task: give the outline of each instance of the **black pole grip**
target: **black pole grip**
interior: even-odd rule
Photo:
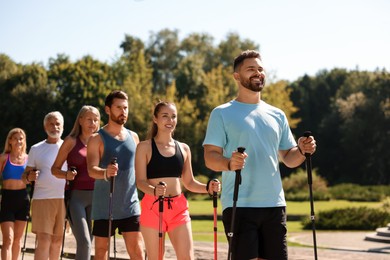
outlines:
[[[312,135],[312,132],[310,131],[305,131],[303,135],[304,137],[308,137]],[[306,158],[307,157],[310,157],[312,155],[309,153],[305,153]]]
[[[306,161],[306,165],[308,177],[308,184],[311,185],[313,181],[312,180],[312,173],[311,158],[311,154],[309,153],[305,153]],[[310,131],[305,131],[304,133],[304,137],[308,137],[312,135],[312,132]]]
[[[111,162],[111,164],[116,164],[117,162],[117,157],[112,157]]]
[[[217,192],[213,192],[213,207],[216,208],[217,208],[217,199],[218,197]]]
[[[242,153],[247,149],[244,147],[238,147],[237,150],[238,152]]]
[[[110,186],[110,190],[112,194],[114,191],[114,177],[111,177]],[[117,157],[112,157],[111,162],[111,164],[116,164],[117,162]]]
[[[236,172],[235,183],[235,187],[233,196],[233,200],[237,201],[238,197],[238,185],[242,184],[241,183],[241,169],[239,169],[234,172]],[[243,147],[238,147],[237,150],[238,152],[243,153],[245,150],[245,148]]]

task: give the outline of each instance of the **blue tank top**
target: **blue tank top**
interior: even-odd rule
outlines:
[[[7,180],[12,179],[20,180],[23,173],[26,167],[27,163],[27,156],[25,157],[25,161],[23,165],[21,165],[13,164],[10,160],[10,155],[8,154],[7,160],[4,168],[2,174],[3,180]]]
[[[113,219],[121,219],[128,218],[133,216],[140,215],[140,206],[135,181],[135,172],[134,165],[136,144],[129,129],[128,134],[125,140],[121,141],[114,138],[103,129],[98,132],[104,144],[104,151],[99,166],[102,168],[106,168],[108,164],[110,164],[113,157],[117,157],[118,169],[117,175],[115,178],[115,182],[112,207],[113,205]],[[108,219],[109,215],[109,206],[110,184],[111,183],[104,180],[96,179],[93,195],[92,218],[95,220],[104,219]]]
[[[184,158],[178,143],[179,142],[175,141],[175,154],[170,157],[165,157],[161,155],[153,138],[151,139],[152,145],[152,155],[150,160],[147,166],[147,178],[150,179],[168,177],[174,177],[179,178],[181,177],[184,163]]]

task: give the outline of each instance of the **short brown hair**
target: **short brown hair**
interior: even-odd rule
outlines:
[[[114,99],[116,98],[121,99],[128,100],[128,97],[126,93],[120,90],[115,90],[108,94],[108,95],[105,100],[105,106],[111,107],[112,104]]]
[[[242,52],[241,53],[241,54],[237,56],[234,60],[233,67],[233,71],[236,72],[238,68],[243,62],[245,59],[252,58],[259,58],[261,61],[261,57],[260,53],[254,50],[247,50]]]

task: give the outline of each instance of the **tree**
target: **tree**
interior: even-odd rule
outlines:
[[[179,96],[182,97],[187,96],[191,100],[199,100],[203,95],[203,84],[205,73],[203,67],[204,59],[198,55],[190,55],[181,60],[178,66],[178,69],[176,75],[176,86]]]
[[[231,32],[227,34],[226,39],[225,41],[221,41],[219,45],[218,46],[218,52],[217,54],[220,58],[221,64],[225,67],[232,67],[233,62],[234,58],[242,52],[242,51],[250,49],[255,50],[259,50],[259,45],[248,39],[242,40],[241,40],[240,36],[236,33]]]
[[[203,61],[202,69],[206,72],[208,72],[214,68],[219,65],[219,58],[217,55],[217,51],[213,44],[214,38],[210,35],[206,33],[199,34],[197,33],[193,33],[188,36],[182,40],[180,47],[181,53],[183,53],[183,56],[186,57],[195,55],[202,59]]]
[[[290,128],[294,129],[301,120],[298,118],[294,118],[293,116],[298,110],[298,108],[294,106],[293,102],[290,99],[290,94],[292,91],[292,89],[288,87],[288,82],[282,80],[271,84],[264,89],[262,93],[262,99],[266,102],[274,106],[279,108],[284,111],[289,122]]]
[[[45,138],[46,135],[43,129],[43,117],[50,111],[58,110],[57,103],[58,94],[55,89],[48,82],[47,72],[42,65],[33,63],[33,64],[20,66],[17,73],[9,79],[9,91],[3,94],[8,98],[3,101],[7,104],[8,108],[17,108],[15,109],[6,109],[2,115],[2,120],[5,120],[3,125],[9,126],[8,130],[14,127],[20,127],[26,131],[28,147],[29,146]]]
[[[121,47],[123,49],[123,53],[121,56],[113,65],[117,81],[120,86],[129,96],[129,118],[127,124],[128,128],[135,130],[140,136],[141,140],[145,138],[147,133],[148,127],[151,120],[151,114],[153,95],[152,91],[153,85],[153,70],[146,57],[145,50],[145,46],[140,39],[126,35],[124,42],[122,42]]]
[[[49,59],[49,78],[50,84],[57,90],[59,103],[62,110],[67,112],[64,116],[65,119],[65,132],[70,131],[73,125],[66,122],[74,122],[80,108],[84,105],[91,105],[97,107],[102,113],[104,106],[105,96],[111,91],[118,88],[111,67],[107,64],[94,59],[90,56],[86,56],[74,63],[70,62],[68,57],[60,55],[55,59]]]
[[[150,37],[146,49],[146,56],[150,61],[152,66],[153,72],[153,93],[158,93],[163,94],[168,86],[171,85],[175,78],[174,74],[180,61],[181,57],[179,53],[180,49],[180,45],[178,37],[178,32],[179,31],[175,30],[164,29],[157,33],[153,33]]]
[[[350,73],[335,95],[332,105],[331,113],[325,117],[320,128],[319,134],[324,137],[325,142],[321,143],[320,171],[331,183],[350,182],[361,184],[390,184],[390,179],[387,172],[390,166],[389,159],[390,153],[386,147],[390,144],[390,131],[389,102],[390,92],[389,87],[390,81],[390,77],[389,73],[383,72],[359,72],[355,71]]]

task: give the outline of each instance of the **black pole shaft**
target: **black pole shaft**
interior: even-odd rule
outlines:
[[[312,178],[312,173],[311,154],[309,153],[305,153],[306,161],[306,166],[308,182],[309,187],[310,203],[311,212],[310,213],[310,217],[312,224],[313,242],[314,250],[314,254],[315,260],[318,260],[317,249],[316,233],[315,222],[314,202],[313,196],[312,183],[313,183]],[[312,135],[311,131],[307,131],[304,133],[304,137],[308,137]]]
[[[110,184],[109,203],[109,212],[108,231],[108,259],[110,259],[110,252],[111,236],[112,230],[113,212],[113,201],[115,182],[115,177],[111,177],[110,180]],[[111,161],[111,164],[116,164],[117,162],[117,158],[115,157],[113,157]],[[114,252],[114,256],[116,260],[116,253]],[[116,245],[114,244],[114,250],[115,252]],[[114,243],[115,243],[116,242],[114,238]]]
[[[314,203],[312,185],[312,173],[311,158],[310,154],[308,157],[306,154],[306,165],[308,177],[309,192],[310,198],[310,209],[311,207],[310,217],[312,224],[313,241],[314,251],[315,260],[317,260],[317,248],[316,235],[315,220]]]
[[[30,211],[29,213],[26,225],[24,240],[22,251],[22,260],[24,259],[24,255],[26,251],[26,244],[28,229],[29,222],[31,222],[31,216]],[[30,186],[29,199],[29,203],[31,209],[31,202],[34,190],[34,188],[35,182],[32,182]]]
[[[241,183],[241,169],[235,171],[236,174],[235,179],[234,187],[233,200],[232,216],[231,223],[230,232],[228,233],[229,241],[228,256],[228,260],[232,259],[232,249],[235,224],[236,210],[237,203],[239,190],[239,186]],[[241,153],[245,152],[245,147],[238,147],[237,151]]]

